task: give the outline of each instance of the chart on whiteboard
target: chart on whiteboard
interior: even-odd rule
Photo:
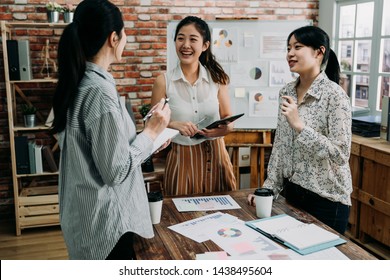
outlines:
[[[233,198],[229,195],[221,195],[219,196],[210,196],[192,197],[174,198],[172,199],[176,207],[179,212],[194,211],[222,210],[237,209],[241,208]]]

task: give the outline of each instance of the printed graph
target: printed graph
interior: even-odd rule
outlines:
[[[210,196],[196,197],[178,198],[172,199],[176,207],[180,212],[191,211],[199,211],[218,210],[239,209],[240,207],[232,198],[231,196],[227,195],[221,196]]]

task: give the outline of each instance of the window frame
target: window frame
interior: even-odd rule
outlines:
[[[337,55],[339,52],[339,41],[353,40],[355,44],[358,41],[370,39],[371,43],[370,65],[368,73],[355,70],[355,65],[352,65],[352,69],[347,71],[341,71],[347,75],[351,74],[355,77],[361,75],[368,76],[369,80],[369,89],[368,108],[353,106],[352,110],[354,116],[359,115],[366,115],[381,116],[381,110],[377,110],[378,106],[379,108],[381,93],[379,92],[380,88],[380,79],[383,77],[390,77],[390,73],[384,73],[381,66],[379,64],[381,60],[381,45],[382,39],[390,39],[390,35],[382,35],[382,20],[384,1],[390,1],[388,0],[335,0],[331,4],[329,0],[320,0],[320,18],[319,25],[320,27],[324,26],[325,31],[327,31],[332,41],[332,47]],[[350,5],[355,5],[369,2],[373,2],[374,6],[373,25],[371,37],[357,37],[356,34],[350,38],[339,39],[340,19],[340,7]],[[355,45],[352,52],[355,57],[356,55],[357,47]],[[326,18],[325,15],[328,15],[333,13],[333,18],[331,17]],[[356,19],[357,17],[355,13],[355,28],[356,26]],[[323,19],[321,21],[321,15],[324,15]],[[332,29],[328,27],[332,25]],[[329,30],[325,30],[327,26]],[[351,97],[351,105],[352,103],[352,95]]]

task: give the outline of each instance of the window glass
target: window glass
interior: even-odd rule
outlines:
[[[340,76],[340,81],[339,83],[340,85],[344,90],[349,97],[351,97],[352,96],[351,91],[351,75],[347,75],[343,73]]]
[[[382,70],[382,72],[389,73],[390,73],[390,39],[382,39],[381,48],[381,61],[380,66]]]
[[[359,40],[355,42],[357,46],[356,51],[356,62],[354,66],[354,71],[359,72],[369,72],[370,70],[371,49],[371,41],[369,40]]]
[[[389,96],[390,77],[385,77],[383,76],[379,78],[379,86],[380,84],[379,91],[380,91],[378,96],[380,96],[379,104],[379,108],[377,109],[381,110],[382,108],[382,97],[385,96]]]
[[[340,62],[341,71],[351,71],[352,69],[353,49],[353,41],[348,41],[341,41],[339,45],[339,53],[338,57]]]
[[[355,12],[356,6],[354,5],[350,5],[346,6],[342,6],[340,9],[340,22],[339,37],[342,38],[349,38],[354,37],[354,32]]]
[[[389,14],[390,6],[390,1],[388,0],[387,1],[385,0],[383,6],[384,4],[383,10],[382,27],[382,35],[390,35],[390,12]]]
[[[369,3],[365,3],[359,4],[357,6],[356,29],[356,37],[368,37],[372,36],[373,22],[374,3],[372,2],[367,2]]]
[[[368,107],[369,89],[369,76],[365,75],[356,75],[355,78],[355,101],[353,105],[359,107],[364,107],[364,108]]]

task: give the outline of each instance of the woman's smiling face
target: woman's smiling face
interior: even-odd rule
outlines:
[[[176,48],[176,52],[181,62],[187,64],[196,62],[197,63],[202,52],[206,50],[209,46],[209,42],[204,43],[202,35],[198,32],[194,24],[189,24],[182,27],[179,31],[176,38],[175,44]]]

